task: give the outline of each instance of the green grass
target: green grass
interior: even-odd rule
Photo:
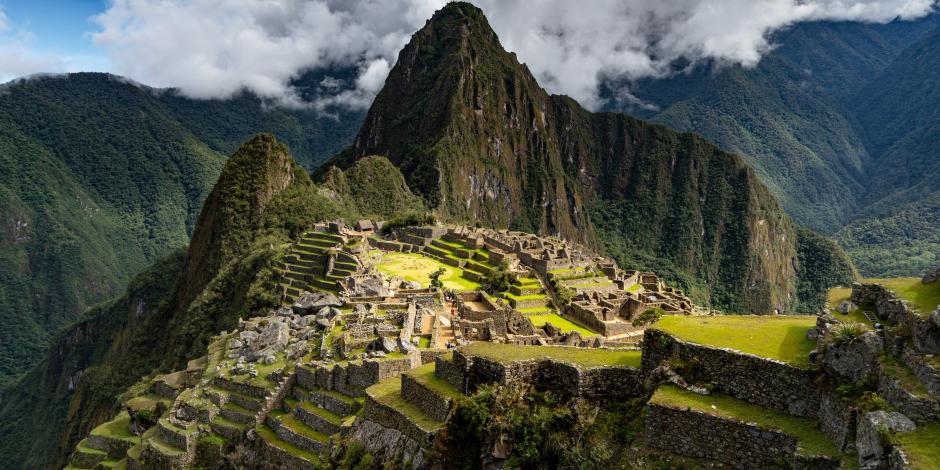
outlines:
[[[130,418],[127,412],[122,411],[116,418],[100,425],[90,432],[93,435],[99,435],[128,441],[136,443],[140,442],[140,438],[131,433],[129,429],[130,422]]]
[[[528,316],[541,314],[546,315],[555,311],[552,307],[544,306],[541,307],[521,308],[516,310],[520,313]]]
[[[433,419],[407,400],[401,395],[401,381],[400,377],[393,377],[382,381],[366,389],[366,393],[378,402],[387,406],[399,412],[405,416],[413,423],[425,431],[432,431],[441,427],[443,423]]]
[[[503,363],[535,359],[553,359],[567,362],[586,367],[619,366],[639,367],[641,352],[634,350],[612,350],[602,349],[544,346],[522,346],[484,342],[476,342],[459,349],[466,354],[482,357]]]
[[[920,425],[914,432],[896,435],[897,442],[901,447],[910,460],[910,468],[914,470],[922,470],[935,469],[940,459],[940,423],[935,422],[925,425]]]
[[[310,452],[280,439],[277,436],[271,428],[263,425],[258,427],[256,431],[267,443],[284,451],[312,462],[319,462],[319,457],[317,454]]]
[[[849,322],[860,323],[871,326],[875,322],[866,319],[863,313],[865,311],[871,311],[873,314],[875,310],[873,307],[861,306],[845,314],[843,314],[835,310],[843,300],[849,300],[852,288],[838,287],[829,289],[827,296],[827,304],[833,311],[832,315],[836,318],[844,322]]]
[[[808,355],[815,347],[815,343],[806,337],[806,333],[815,326],[816,316],[758,316],[754,315],[696,316],[675,316],[669,315],[661,318],[653,327],[690,342],[722,348],[728,348],[763,357],[778,360],[799,367],[810,367]]]
[[[911,277],[908,278],[866,279],[862,282],[869,283],[876,283],[895,292],[901,298],[911,303],[923,316],[933,312],[940,304],[940,282],[936,282],[931,284],[922,284],[920,277]]]
[[[450,384],[435,375],[435,363],[432,362],[407,372],[407,375],[442,397],[456,399],[462,395]]]
[[[418,347],[424,349],[430,348],[431,342],[431,338],[428,336],[420,336],[419,339]]]
[[[806,418],[797,417],[751,404],[747,402],[723,395],[714,395],[704,396],[680,389],[669,384],[659,387],[649,402],[681,409],[689,409],[721,417],[748,423],[754,423],[761,428],[776,429],[793,436],[799,440],[799,448],[802,453],[813,455],[820,455],[838,458],[840,454],[824,433],[817,428],[817,421]]]
[[[638,292],[642,289],[642,285],[638,284],[635,284],[630,286],[625,289],[627,292],[631,292],[633,293]]]
[[[127,401],[126,405],[135,411],[147,409],[152,409],[159,403],[163,403],[168,408],[172,405],[173,401],[157,395],[149,394],[151,395],[143,395],[132,398]]]
[[[552,313],[548,314],[538,314],[530,315],[527,317],[535,327],[542,327],[548,322],[557,327],[564,333],[572,331],[576,331],[583,337],[590,337],[597,336],[597,333],[587,328],[567,319],[556,313]]]
[[[331,423],[336,425],[340,425],[342,421],[341,417],[334,414],[323,408],[319,407],[314,404],[310,402],[304,402],[299,405],[302,409],[327,421]]]
[[[437,260],[416,253],[406,253],[388,252],[383,254],[381,261],[377,264],[377,269],[383,274],[390,276],[398,276],[405,280],[416,282],[426,287],[430,282],[429,274],[442,267],[446,272],[440,277],[446,289],[465,291],[477,290],[481,288],[480,284],[461,277],[463,270],[443,263]]]
[[[517,301],[535,300],[548,299],[548,296],[544,294],[538,294],[516,295],[511,293],[507,293],[506,296]]]
[[[293,415],[285,414],[278,418],[282,424],[282,425],[303,436],[322,443],[329,441],[329,437],[324,434],[317,431],[297,419]]]
[[[923,398],[932,398],[925,385],[921,382],[910,368],[892,356],[886,354],[882,359],[882,364],[885,371],[888,375],[899,380],[905,390],[914,395]]]

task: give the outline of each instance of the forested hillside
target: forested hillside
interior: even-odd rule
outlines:
[[[233,329],[240,317],[266,311],[279,301],[269,286],[274,261],[283,255],[284,244],[317,221],[341,218],[352,221],[366,213],[382,218],[392,217],[383,200],[413,201],[412,210],[423,211],[423,207],[405,185],[396,187],[381,200],[374,199],[358,185],[351,185],[345,193],[313,184],[305,171],[292,160],[285,145],[269,135],[261,135],[244,144],[227,162],[196,223],[193,240],[187,251],[179,250],[165,257],[136,277],[122,297],[91,309],[78,322],[59,334],[41,361],[5,392],[0,407],[0,455],[8,456],[0,468],[42,468],[63,460],[78,438],[115,412],[116,395],[151,372],[176,370],[205,349],[207,339],[219,331]],[[374,181],[389,187],[404,178],[380,158],[370,158],[346,174],[337,173],[334,177]]]
[[[113,76],[89,73],[36,78],[8,83],[0,89],[0,265],[0,386],[29,367],[46,348],[52,335],[90,305],[115,297],[131,278],[158,259],[187,244],[203,200],[217,177],[226,157],[240,142],[259,131],[273,130],[298,149],[302,162],[310,168],[349,142],[361,118],[358,112],[340,111],[336,117],[318,113],[315,109],[281,110],[270,108],[249,93],[230,100],[200,101],[185,99],[172,90],[154,90]]]
[[[756,170],[796,221],[824,234],[836,235],[866,276],[913,275],[937,263],[936,231],[923,227],[936,218],[936,200],[923,184],[940,166],[931,140],[939,118],[930,112],[940,106],[932,81],[936,78],[935,54],[940,16],[935,14],[916,21],[895,21],[886,25],[821,22],[802,24],[776,34],[773,39],[777,47],[766,55],[755,68],[703,64],[665,79],[628,84],[647,107],[613,102],[610,109],[624,109],[680,129],[699,133],[727,149],[741,154]]]

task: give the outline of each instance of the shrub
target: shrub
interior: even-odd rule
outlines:
[[[509,271],[509,264],[503,259],[497,266],[484,276],[481,283],[484,289],[488,292],[495,295],[509,290],[514,281],[514,277]]]
[[[393,229],[414,226],[418,226],[431,225],[437,222],[433,214],[427,213],[423,214],[415,212],[410,212],[403,215],[395,217],[385,223],[380,231],[386,235],[392,232]]]
[[[430,282],[431,287],[439,288],[443,288],[443,283],[439,278],[447,271],[442,267],[429,274]]]
[[[554,284],[554,289],[555,295],[559,304],[564,305],[569,305],[574,297],[575,293],[573,290],[566,286],[559,284]]]
[[[667,313],[662,309],[658,307],[654,307],[646,310],[634,318],[632,322],[633,326],[641,326],[648,325],[655,322]]]
[[[836,326],[832,333],[832,340],[834,344],[847,345],[853,343],[866,331],[864,325],[857,323],[844,323]]]

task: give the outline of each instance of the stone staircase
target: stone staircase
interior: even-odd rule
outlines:
[[[506,296],[512,307],[524,315],[541,314],[546,314],[554,312],[550,296],[546,291],[544,287],[538,279],[533,277],[519,277],[512,285],[509,292]]]
[[[293,245],[281,264],[277,268],[277,280],[285,302],[293,302],[305,291],[318,291],[338,292],[341,288],[341,282],[347,277],[356,273],[362,267],[356,256],[344,251],[347,245],[357,243],[358,240],[350,241],[345,236],[324,232],[308,232],[298,242]]]
[[[69,459],[69,464],[65,469],[79,469],[122,468],[126,467],[125,455],[130,448],[140,443],[141,438],[130,433],[130,417],[126,412],[122,412],[116,418],[93,429],[89,436],[78,444]]]
[[[485,275],[490,273],[495,267],[489,263],[489,254],[484,248],[472,248],[456,240],[445,234],[444,238],[432,240],[424,249],[423,254],[446,264],[463,269],[462,277],[478,283]]]

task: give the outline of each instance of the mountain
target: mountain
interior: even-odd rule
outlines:
[[[838,239],[858,261],[860,269],[880,275],[909,275],[940,263],[940,188],[937,184],[940,176],[940,73],[936,65],[940,63],[940,27],[907,48],[884,70],[852,97],[853,112],[865,137],[866,146],[873,156],[870,183],[861,197],[865,207],[852,222],[837,235]]]
[[[75,320],[86,307],[116,297],[133,276],[174,250],[187,245],[203,202],[226,158],[242,141],[259,131],[275,131],[288,142],[309,169],[350,142],[363,113],[336,109],[331,116],[312,109],[285,110],[271,107],[247,92],[228,100],[190,100],[173,90],[157,90],[109,75],[94,72],[16,80],[0,87],[0,315],[0,387],[39,359],[56,330]],[[313,100],[317,83],[326,77],[324,72],[302,76],[298,84]],[[349,79],[351,75],[338,72],[337,77]]]
[[[913,147],[930,148],[930,131],[904,118],[917,115],[920,123],[931,123],[927,116],[904,108],[909,105],[919,106],[926,112],[937,107],[937,98],[919,90],[929,90],[934,60],[926,51],[936,42],[940,14],[913,21],[895,21],[885,25],[857,23],[814,22],[797,25],[772,37],[776,47],[755,67],[677,64],[677,73],[669,78],[626,84],[643,107],[614,99],[608,109],[627,110],[677,129],[696,132],[741,155],[755,169],[794,220],[823,234],[836,235],[866,276],[912,275],[938,262],[931,253],[936,233],[922,228],[935,212],[902,208],[903,216],[896,213],[900,201],[935,207],[935,199],[917,187],[917,182],[897,173],[905,168],[931,176],[937,160],[919,156],[920,165],[910,165],[889,154],[886,148],[897,140],[907,142],[894,147],[897,155],[919,155]],[[912,128],[903,138],[897,133]]]
[[[769,191],[741,159],[692,134],[680,133],[618,113],[589,113],[568,97],[548,95],[513,54],[505,52],[480,9],[466,3],[452,3],[440,10],[402,51],[382,91],[378,94],[353,145],[319,170],[320,178],[331,165],[347,168],[365,155],[385,155],[403,172],[409,185],[446,219],[475,220],[491,225],[547,234],[557,234],[602,248],[625,266],[652,269],[685,287],[698,301],[729,311],[753,312],[792,311],[796,306],[798,233]]]
[[[238,319],[269,310],[279,301],[270,290],[273,262],[283,255],[282,245],[317,221],[344,218],[349,221],[360,217],[359,206],[384,219],[393,216],[371,201],[367,190],[353,184],[347,193],[313,184],[306,172],[291,158],[285,145],[269,135],[260,135],[245,143],[228,159],[197,220],[188,250],[176,250],[134,278],[122,297],[90,309],[79,321],[59,334],[41,361],[5,391],[0,401],[0,455],[7,456],[0,468],[27,468],[60,467],[78,438],[115,412],[116,396],[145,376],[184,367],[187,359],[201,355],[208,338],[219,331],[235,329]],[[376,156],[335,177],[364,181],[404,181],[392,165]],[[386,193],[391,200],[418,202],[412,209],[423,210],[418,198],[403,186]]]

